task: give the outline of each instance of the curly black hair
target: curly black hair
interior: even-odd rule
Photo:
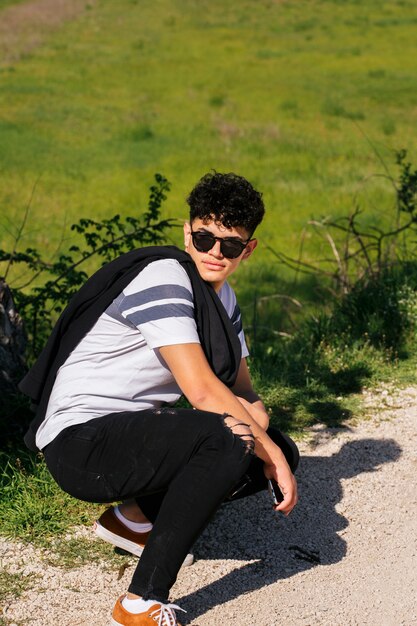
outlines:
[[[214,219],[215,223],[220,223],[227,228],[240,226],[246,229],[251,236],[263,218],[265,210],[262,198],[262,194],[255,190],[251,184],[244,178],[233,173],[222,173],[215,172],[205,174],[195,186],[187,199],[190,209],[190,224],[194,219],[199,218],[205,223]]]

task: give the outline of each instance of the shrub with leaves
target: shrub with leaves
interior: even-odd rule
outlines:
[[[166,231],[173,226],[173,219],[161,219],[161,206],[171,185],[163,175],[155,174],[155,184],[151,186],[147,210],[139,217],[122,217],[117,214],[110,218],[99,221],[84,218],[70,228],[81,238],[80,243],[75,243],[65,252],[61,252],[56,260],[51,262],[45,260],[40,250],[30,247],[20,253],[17,249],[18,240],[11,252],[0,249],[0,262],[7,263],[3,278],[7,279],[8,272],[13,264],[20,264],[26,268],[24,285],[10,285],[19,313],[24,320],[29,340],[27,356],[29,360],[37,356],[44,344],[55,318],[63,309],[71,297],[87,279],[88,275],[85,268],[97,264],[95,269],[123,253],[143,245],[156,245],[164,242]]]

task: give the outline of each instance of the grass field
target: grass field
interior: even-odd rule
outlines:
[[[63,25],[39,46],[16,61],[1,64],[0,121],[0,159],[3,185],[0,194],[1,244],[8,245],[36,184],[23,245],[37,245],[53,253],[66,225],[83,216],[91,217],[142,211],[154,172],[162,172],[174,184],[165,209],[169,216],[184,217],[186,193],[201,174],[212,168],[244,174],[264,193],[268,214],[259,234],[261,242],[295,254],[304,222],[313,215],[346,213],[356,198],[371,208],[376,220],[392,205],[391,186],[382,178],[363,179],[383,171],[374,147],[391,168],[393,150],[406,147],[413,158],[417,153],[417,92],[415,88],[417,4],[408,0],[383,2],[313,0],[294,2],[268,0],[179,2],[172,1],[103,0],[87,7],[76,19]],[[273,277],[265,275],[266,290],[274,292]]]

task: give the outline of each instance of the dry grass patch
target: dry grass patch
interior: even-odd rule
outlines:
[[[16,61],[30,52],[41,44],[46,36],[58,28],[64,23],[75,18],[93,4],[96,0],[47,0],[34,0],[25,3],[7,7],[0,13],[0,65],[6,65]]]

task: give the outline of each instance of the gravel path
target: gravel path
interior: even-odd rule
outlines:
[[[357,425],[331,430],[318,427],[311,430],[312,442],[301,444],[302,459],[299,471],[300,503],[288,519],[271,511],[268,497],[264,494],[223,507],[195,547],[197,563],[181,571],[172,594],[173,600],[188,611],[185,623],[195,626],[275,626],[282,624],[289,626],[411,626],[417,623],[417,512],[416,493],[417,447],[417,389],[409,388],[396,394],[386,388],[364,397],[372,418]],[[0,545],[2,565],[9,571],[40,574],[35,587],[3,608],[5,623],[39,626],[106,626],[115,598],[125,589],[129,570],[119,582],[116,573],[97,564],[68,571],[47,566],[31,548],[3,540]]]

